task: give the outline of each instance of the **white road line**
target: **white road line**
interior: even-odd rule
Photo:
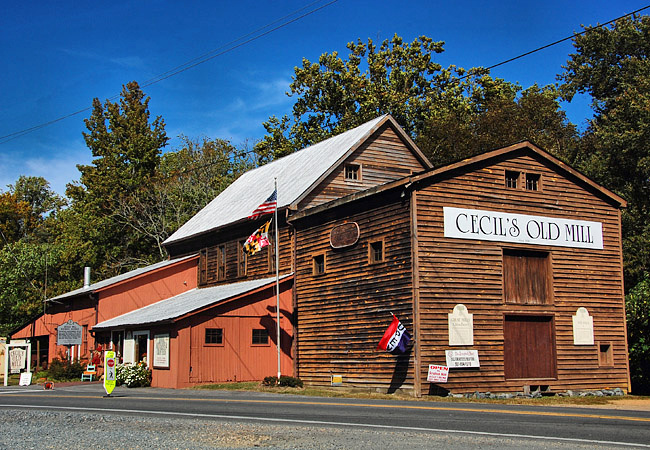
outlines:
[[[23,405],[0,404],[0,407],[7,408],[54,409],[61,410],[108,413],[135,413],[155,415],[236,420],[252,420],[266,422],[287,423],[315,425],[324,425],[381,429],[391,430],[414,431],[456,434],[465,434],[506,438],[518,438],[566,442],[605,445],[613,445],[646,448],[650,448],[649,444],[643,444],[613,441],[543,436],[507,433],[479,432],[481,431],[439,429],[433,428],[413,427],[357,423],[347,423],[328,421],[289,419],[247,416],[225,415],[198,413],[189,413],[165,411],[155,411],[122,409],[75,407]]]

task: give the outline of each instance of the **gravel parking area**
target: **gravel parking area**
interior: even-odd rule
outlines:
[[[275,424],[243,423],[177,418],[164,418],[145,416],[121,416],[106,414],[85,414],[74,412],[55,412],[31,410],[0,411],[0,421],[3,425],[3,431],[0,435],[0,448],[21,449],[205,449],[213,448],[234,449],[374,449],[393,448],[426,449],[441,447],[447,449],[486,448],[516,449],[524,447],[531,449],[578,448],[594,448],[594,446],[563,442],[501,438],[460,434],[441,434],[364,429],[342,427],[302,426]]]

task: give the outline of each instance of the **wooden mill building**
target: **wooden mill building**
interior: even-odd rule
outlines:
[[[173,260],[198,256],[197,287],[95,323],[91,331],[104,342],[123,332],[127,341],[139,337],[150,353],[155,386],[180,387],[198,383],[262,378],[275,373],[274,361],[278,340],[282,351],[282,374],[297,376],[310,385],[329,385],[336,374],[344,386],[368,388],[385,392],[406,391],[416,395],[445,392],[514,392],[533,385],[543,390],[614,388],[630,389],[623,294],[620,209],[626,202],[528,141],[435,169],[391,116],[382,116],[361,126],[248,172],[238,179],[164,243]],[[245,239],[271,216],[252,220],[247,217],[273,190],[276,179],[278,187],[281,337],[275,337],[274,253],[272,245],[247,259],[241,249]],[[391,319],[394,312],[414,339],[407,353],[395,355],[375,350]],[[428,381],[430,366],[449,367],[447,379]],[[156,342],[168,352],[157,358]]]

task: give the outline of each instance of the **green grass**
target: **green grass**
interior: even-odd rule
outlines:
[[[228,383],[208,384],[195,386],[189,389],[223,390],[238,391],[250,391],[289,394],[318,397],[351,398],[376,399],[430,402],[501,404],[534,405],[543,406],[575,406],[604,405],[624,399],[631,399],[650,400],[649,396],[618,396],[598,397],[594,396],[578,397],[547,396],[540,398],[485,399],[475,399],[429,396],[418,398],[405,394],[385,394],[370,392],[366,390],[341,387],[337,388],[315,387],[294,388],[286,387],[270,387],[264,386],[259,382],[232,382]]]

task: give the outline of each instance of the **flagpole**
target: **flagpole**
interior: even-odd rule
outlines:
[[[281,344],[280,321],[280,304],[279,281],[279,239],[278,226],[277,209],[278,211],[277,202],[277,176],[274,180],[275,184],[276,200],[276,205],[274,213],[275,231],[275,236],[276,280],[276,332],[277,360],[277,371],[278,385],[281,377]]]

